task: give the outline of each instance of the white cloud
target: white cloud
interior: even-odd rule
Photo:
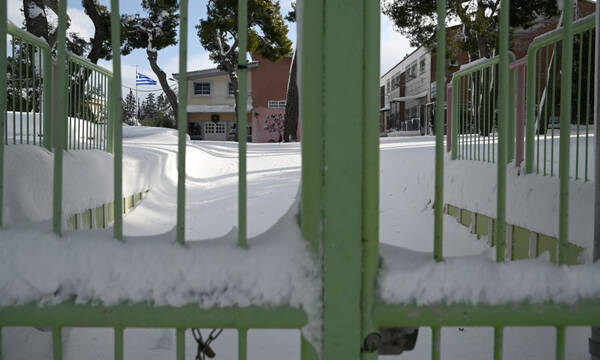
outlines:
[[[381,45],[380,54],[380,70],[381,74],[385,73],[392,67],[398,63],[407,54],[414,50],[410,45],[408,39],[395,30],[392,21],[385,15],[381,14],[381,32],[380,47]]]
[[[90,38],[93,37],[94,31],[94,27],[93,23],[84,10],[80,9],[70,8],[67,12],[71,20],[71,24],[67,32],[75,32],[79,34],[79,36],[89,41]]]

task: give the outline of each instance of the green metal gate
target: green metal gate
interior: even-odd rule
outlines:
[[[377,291],[380,262],[379,245],[379,179],[378,104],[380,10],[378,1],[317,0],[304,2],[299,9],[301,61],[302,175],[301,229],[321,267],[322,291],[322,343],[313,345],[303,336],[301,340],[301,359],[372,359],[377,356],[376,347],[364,346],[368,335],[379,333],[381,327],[432,327],[432,359],[440,359],[441,328],[451,326],[486,326],[494,328],[494,359],[502,359],[503,329],[507,326],[555,326],[557,332],[556,359],[565,359],[565,330],[567,326],[600,325],[600,299],[591,299],[572,304],[450,304],[383,303]],[[55,360],[62,359],[62,327],[109,327],[114,329],[114,359],[123,359],[124,350],[123,332],[127,327],[176,328],[177,359],[185,359],[185,330],[196,326],[238,329],[239,359],[247,359],[247,330],[257,328],[300,328],[308,322],[308,315],[298,308],[257,306],[247,307],[201,308],[192,304],[180,307],[156,306],[149,304],[122,304],[114,306],[82,304],[67,301],[57,305],[40,306],[33,304],[0,307],[0,328],[11,326],[51,326],[53,336],[53,355]],[[240,32],[238,65],[241,101],[238,105],[239,153],[238,246],[243,249],[248,248],[246,224],[246,134],[245,113],[247,32]],[[498,143],[496,148],[498,164],[507,164],[506,137],[509,103],[508,0],[501,0],[500,21],[500,54],[498,60]],[[57,99],[54,135],[54,233],[62,233],[62,155],[68,144],[66,99]],[[180,77],[178,119],[179,145],[176,243],[185,248],[185,188],[186,90],[185,77]],[[444,154],[443,131],[436,131],[434,249],[432,262],[443,262],[443,220]],[[565,0],[563,40],[563,78],[566,84],[561,90],[561,121],[570,124],[570,89],[573,31],[570,0]],[[506,166],[498,166],[498,217],[495,236],[498,262],[505,262],[505,219]],[[59,24],[57,54],[57,89],[67,88],[66,17],[67,2],[59,1]],[[106,146],[114,152],[114,200],[122,199],[122,127],[114,125],[107,130],[113,141]],[[114,46],[109,119],[121,119],[121,70],[119,46]],[[436,59],[437,93],[435,129],[442,129],[445,99],[445,58],[439,55]],[[180,73],[186,70],[188,1],[180,2]],[[437,54],[446,54],[445,18],[446,1],[438,0]],[[568,155],[568,143],[563,143],[563,129],[561,125],[561,192],[568,201]],[[119,44],[119,0],[111,0],[112,44]],[[123,242],[121,201],[115,201],[114,237]],[[247,28],[247,0],[239,2],[238,28]],[[0,5],[0,36],[7,37],[5,0]],[[561,245],[566,244],[568,208],[561,213]],[[6,68],[6,49],[0,46],[0,68]],[[7,113],[6,97],[0,97],[0,113]],[[7,89],[7,77],[0,72],[0,89]],[[560,264],[566,260],[566,247],[560,246]],[[3,147],[0,147],[0,164],[3,164]],[[0,133],[4,133],[4,121],[0,121]]]

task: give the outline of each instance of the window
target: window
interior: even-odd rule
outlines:
[[[220,134],[224,134],[225,132],[225,123],[216,123],[215,133]]]
[[[205,122],[204,125],[204,130],[205,134],[214,134],[216,129],[215,123],[211,122]]]
[[[233,96],[234,94],[233,85],[230,81],[228,84],[228,94],[229,96]]]
[[[286,100],[269,100],[268,103],[268,108],[285,108],[286,106]]]
[[[203,96],[210,96],[211,94],[211,83],[209,82],[194,82],[194,95]]]
[[[407,73],[407,81],[409,81],[417,77],[417,63],[415,60],[409,67]]]
[[[425,72],[426,65],[426,61],[425,57],[424,57],[420,59],[419,66],[419,74],[424,74]]]

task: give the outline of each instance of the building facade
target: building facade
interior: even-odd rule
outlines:
[[[197,140],[235,140],[237,123],[235,109],[235,97],[229,76],[226,72],[216,68],[187,72],[188,95],[187,104],[188,132],[191,138]],[[291,62],[291,57],[287,56],[275,63],[261,57],[257,54],[252,54],[252,61],[248,64],[247,87],[247,132],[249,141],[258,142],[273,142],[282,140],[287,87]],[[172,74],[176,79],[178,74]]]

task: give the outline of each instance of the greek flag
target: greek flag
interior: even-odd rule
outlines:
[[[136,73],[136,84],[137,86],[144,85],[157,85],[157,82],[149,77],[140,73]]]

